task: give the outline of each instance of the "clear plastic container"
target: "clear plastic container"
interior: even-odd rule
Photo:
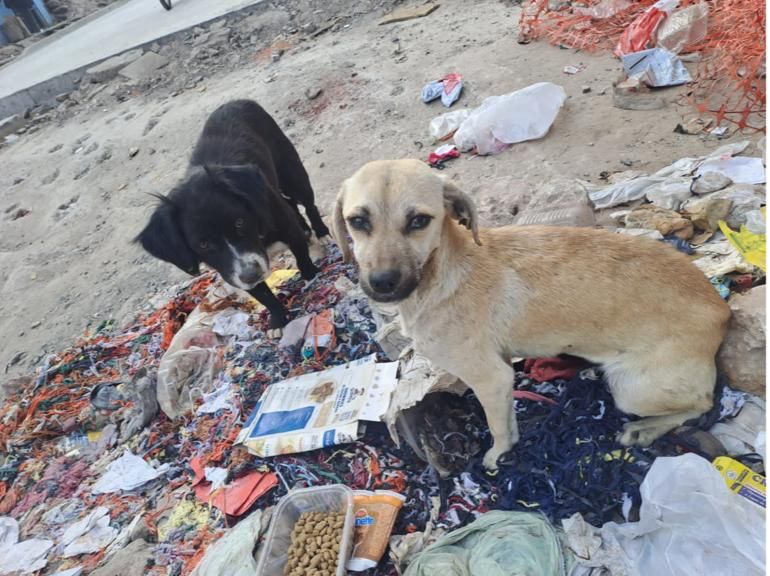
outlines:
[[[346,566],[352,552],[354,525],[354,499],[352,490],[343,484],[292,490],[277,506],[259,560],[257,572],[258,576],[283,576],[283,570],[288,558],[288,550],[291,544],[291,534],[300,514],[307,512],[345,512],[345,519],[337,565],[336,576],[343,576],[347,575]]]

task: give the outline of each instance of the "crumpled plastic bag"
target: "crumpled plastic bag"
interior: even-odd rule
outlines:
[[[446,535],[424,550],[407,568],[404,576],[514,576],[527,575],[550,576],[566,576],[575,559],[562,542],[561,531],[553,527],[545,517],[537,513],[525,512],[512,512],[496,510],[484,514],[470,524]]]
[[[649,87],[663,87],[680,85],[691,81],[692,77],[680,59],[673,53],[662,48],[653,48],[622,56],[622,60],[624,68],[629,77],[637,77]]]
[[[126,448],[122,456],[110,463],[106,471],[94,484],[91,489],[92,494],[102,494],[133,490],[165,474],[169,468],[169,464],[163,464],[157,468],[153,467],[142,458],[133,454]]]
[[[93,510],[83,518],[69,526],[62,535],[61,544],[63,548],[63,557],[67,558],[83,554],[92,554],[105,548],[118,536],[118,530],[110,526],[110,511],[107,507],[101,506]]]
[[[627,54],[635,53],[648,48],[657,29],[663,20],[677,8],[680,0],[659,0],[640,15],[624,30],[619,40],[615,50],[616,56],[621,57]]]
[[[714,241],[695,248],[695,252],[701,257],[693,260],[693,264],[697,267],[708,277],[723,276],[732,272],[749,273],[753,272],[754,266],[744,260],[736,248],[729,243],[727,239]]]
[[[763,508],[730,491],[719,472],[705,459],[691,453],[676,457],[660,457],[655,460],[640,487],[642,499],[639,522],[620,524],[611,521],[592,531],[601,537],[601,548],[596,548],[595,541],[590,547],[592,557],[585,560],[585,531],[578,532],[566,523],[565,528],[570,547],[578,553],[578,563],[597,567],[594,556],[610,551],[609,558],[624,559],[629,575],[722,576],[726,574],[757,575],[764,574],[765,544],[765,521]],[[613,570],[612,575],[624,573],[618,570]]]
[[[252,553],[262,531],[269,523],[269,513],[265,513],[261,510],[256,510],[233,528],[226,532],[224,536],[207,548],[203,558],[192,573],[192,576],[254,576],[257,572],[257,564]]]
[[[442,114],[431,120],[429,127],[430,135],[436,140],[440,140],[456,131],[460,126],[470,115],[472,111],[468,109],[461,109]]]
[[[10,517],[0,517],[0,575],[6,575],[29,574],[43,569],[47,564],[47,556],[54,544],[51,540],[34,538],[19,542],[19,526],[17,521]]]
[[[759,268],[764,272],[766,271],[766,234],[756,234],[747,229],[745,225],[742,225],[739,231],[731,230],[724,221],[720,221],[719,224],[720,229],[733,247],[735,247],[744,259],[751,264]]]
[[[740,154],[749,146],[749,140],[723,145],[707,156],[695,158],[682,158],[650,175],[640,175],[614,183],[609,186],[589,192],[589,197],[595,208],[600,209],[612,207],[631,202],[644,198],[647,192],[652,186],[684,177],[690,177],[700,167],[708,161],[722,159]],[[713,169],[703,169],[703,173],[718,171]]]
[[[400,447],[400,442],[397,425],[401,412],[416,405],[429,393],[442,391],[463,394],[468,388],[461,380],[450,374],[434,367],[426,357],[419,354],[410,347],[403,351],[400,359],[400,376],[387,410],[381,420],[386,424],[392,439],[396,445]],[[422,454],[422,450],[415,438],[410,438],[407,432],[406,440],[418,454]]]
[[[183,327],[177,332],[159,364],[157,382],[157,400],[164,413],[171,419],[175,419],[192,410],[195,398],[213,390],[216,374],[222,369],[222,356],[218,349],[223,340],[214,332],[211,325],[216,314],[204,312],[197,306],[188,317]]]
[[[510,144],[541,138],[547,134],[566,98],[566,93],[562,87],[552,83],[540,82],[505,95],[488,97],[469,116],[459,127],[454,136],[454,141],[459,150],[466,151],[476,148],[479,154],[485,155],[499,153]]]
[[[708,15],[709,6],[705,1],[676,11],[669,15],[659,26],[656,33],[656,45],[664,48],[676,54],[682,53],[685,49],[696,44],[704,39],[707,33]]]

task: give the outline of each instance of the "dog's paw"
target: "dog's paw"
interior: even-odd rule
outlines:
[[[660,435],[659,428],[645,423],[645,419],[626,423],[622,432],[618,436],[618,442],[624,446],[635,446],[646,447],[652,444]]]
[[[317,243],[312,243],[309,247],[308,251],[310,257],[313,262],[317,262],[326,256],[326,245],[321,244]]]
[[[283,333],[283,328],[271,328],[267,330],[267,337],[270,339],[278,339],[282,337]]]
[[[333,242],[330,235],[327,234],[319,239],[319,243],[323,246],[328,246],[332,245]]]
[[[498,466],[497,462],[500,454],[493,446],[485,454],[483,461],[483,465],[486,470],[488,474],[493,475],[497,474],[498,470]]]

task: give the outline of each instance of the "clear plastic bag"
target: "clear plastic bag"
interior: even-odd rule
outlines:
[[[480,106],[472,111],[469,117],[464,121],[455,134],[454,141],[459,150],[466,151],[475,148],[482,155],[499,153],[509,144],[541,138],[547,134],[566,98],[564,88],[551,83],[541,82],[503,96],[493,96],[486,98]]]

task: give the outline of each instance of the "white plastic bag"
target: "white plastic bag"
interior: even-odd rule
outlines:
[[[631,575],[718,576],[732,574],[750,576],[764,574],[765,544],[765,521],[763,508],[730,491],[718,471],[706,460],[693,453],[675,457],[663,457],[656,459],[640,487],[642,499],[639,522],[619,524],[610,521],[594,533],[602,537],[601,548],[591,541],[590,558],[578,557],[578,563],[590,566],[606,565],[609,560],[623,558]],[[585,534],[572,530],[572,526],[581,527],[579,522],[564,525],[571,549],[586,542]]]
[[[563,88],[551,83],[541,82],[503,96],[493,96],[486,98],[480,106],[472,111],[469,117],[464,121],[455,134],[454,141],[459,150],[466,151],[476,148],[480,155],[499,153],[509,144],[540,138],[547,134],[566,98]]]
[[[436,140],[439,140],[450,134],[459,128],[462,123],[470,116],[472,110],[466,109],[460,109],[448,113],[442,114],[431,120],[429,128],[431,136]]]

